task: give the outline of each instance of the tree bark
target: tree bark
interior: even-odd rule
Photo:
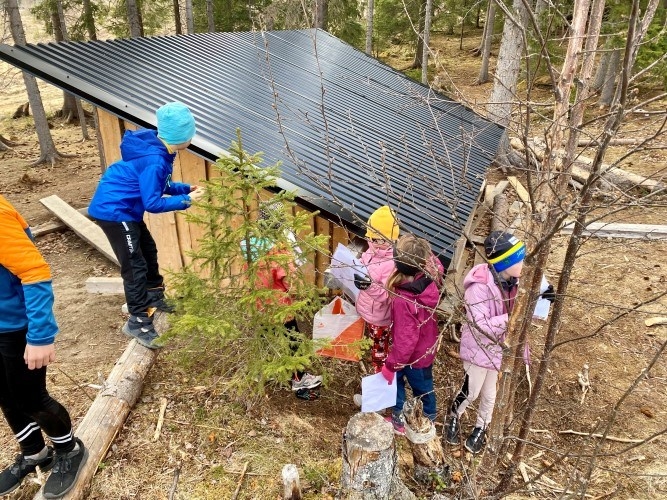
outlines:
[[[428,85],[428,65],[430,45],[430,35],[433,0],[426,0],[425,17],[423,36],[422,70],[421,81],[423,85]]]
[[[192,0],[185,0],[186,25],[188,34],[192,34],[195,33],[194,20],[193,5]]]
[[[511,12],[512,17],[506,15],[499,53],[497,58],[494,84],[490,101],[487,107],[488,118],[505,127],[509,126],[521,65],[521,61],[525,46],[525,40],[524,31],[529,15],[527,8],[522,0],[514,0]]]
[[[405,401],[404,412],[406,428],[406,437],[409,442],[413,457],[413,475],[418,482],[429,487],[438,482],[435,478],[442,478],[440,482],[445,484],[449,483],[448,472],[448,467],[445,462],[444,453],[440,439],[436,432],[434,423],[423,414],[423,405],[420,399]]]
[[[367,9],[366,22],[367,20],[366,35],[366,42],[365,51],[367,55],[372,55],[373,30],[374,10],[374,0],[368,0]]]
[[[90,40],[97,40],[96,29],[92,7],[91,0],[83,0],[84,22]]]
[[[609,62],[607,66],[607,70],[602,87],[598,104],[601,106],[607,107],[611,104],[616,88],[616,79],[621,57],[621,53],[620,49],[615,49],[611,54]]]
[[[328,0],[315,0],[314,9],[314,27],[322,29],[327,31],[328,23]]]
[[[486,23],[484,29],[484,34],[481,46],[481,53],[482,59],[479,76],[477,82],[479,85],[489,81],[489,62],[491,50],[491,45],[494,33],[494,24],[496,7],[495,0],[489,0]]]
[[[142,36],[142,31],[139,10],[136,0],[126,0],[127,11],[128,21],[130,32],[130,37],[137,38]]]
[[[56,149],[53,139],[51,135],[46,115],[41,98],[40,92],[35,78],[25,72],[22,72],[32,112],[40,147],[40,156],[34,163],[35,165],[45,163],[53,165],[62,157]],[[21,18],[18,4],[18,0],[5,0],[5,7],[9,20],[13,40],[16,45],[26,45],[26,39]]]
[[[182,34],[182,28],[180,10],[180,4],[179,0],[173,0],[173,4],[175,23],[175,33],[178,35]]]
[[[208,32],[215,32],[216,30],[215,26],[214,7],[213,0],[206,0],[206,8],[207,18]]]
[[[398,464],[392,426],[376,413],[358,413],[349,420],[343,435],[342,457],[343,463],[341,482],[343,498],[352,500],[415,499],[414,495],[402,483],[398,475]]]
[[[425,14],[426,4],[427,0],[421,0],[420,5],[420,11],[415,53],[415,56],[411,68],[415,69],[417,68],[421,68],[422,63],[423,49],[423,36],[425,21]]]

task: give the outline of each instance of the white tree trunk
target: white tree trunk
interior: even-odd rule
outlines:
[[[423,84],[428,85],[428,66],[430,43],[431,15],[433,4],[433,0],[426,0],[425,19],[424,23],[422,57],[422,75],[421,80]]]
[[[374,10],[374,0],[368,0],[366,20],[367,20],[366,37],[366,44],[365,51],[368,55],[372,54],[373,28]]]
[[[185,0],[186,25],[188,34],[192,34],[195,32],[194,23],[193,5],[192,0]]]
[[[509,125],[513,105],[525,46],[524,32],[529,14],[523,0],[514,0],[511,12],[511,17],[506,15],[499,53],[496,65],[494,84],[490,101],[487,107],[488,118],[505,127]]]

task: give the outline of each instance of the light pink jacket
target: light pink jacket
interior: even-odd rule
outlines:
[[[505,340],[507,333],[508,314],[500,288],[495,282],[488,265],[484,263],[476,266],[466,275],[463,285],[465,290],[465,305],[467,320],[461,329],[460,356],[462,360],[487,369],[499,371],[502,360],[502,348],[500,344]],[[517,286],[509,292],[512,299],[516,294]]]
[[[361,262],[366,266],[371,282],[370,287],[366,290],[361,290],[356,302],[356,309],[359,315],[370,324],[378,326],[389,326],[391,322],[391,297],[386,287],[387,281],[395,269],[393,258],[393,247],[376,246],[373,242],[369,242],[369,248],[361,255]]]

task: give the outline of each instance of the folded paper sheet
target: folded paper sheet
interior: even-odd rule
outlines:
[[[390,385],[381,373],[373,374],[362,378],[362,403],[361,412],[370,412],[379,411],[387,408],[392,407],[396,404],[397,392],[397,387],[396,380]]]

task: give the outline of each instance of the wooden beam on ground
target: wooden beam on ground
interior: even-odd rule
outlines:
[[[140,396],[145,378],[156,359],[158,351],[149,349],[132,340],[114,366],[105,383],[104,388],[100,391],[83,419],[76,430],[75,435],[81,439],[88,450],[89,456],[80,473],[74,488],[62,498],[66,500],[79,500],[86,498],[90,483],[100,463],[104,459],[113,440],[122,427],[128,415]],[[157,312],[154,317],[154,323],[157,331],[163,333],[168,327],[166,313]],[[44,500],[40,489],[33,500]]]
[[[508,176],[507,180],[512,186],[523,203],[529,206],[531,205],[531,201],[530,196],[527,190],[518,179],[517,177],[513,176]]]
[[[85,283],[87,292],[91,293],[106,294],[124,294],[123,281],[121,277],[88,277]]]
[[[94,247],[110,260],[118,266],[118,261],[112,250],[108,240],[101,228],[81,214],[57,196],[53,195],[39,200],[44,206],[58,217],[80,237],[86,241]]]
[[[33,227],[31,227],[31,232],[34,238],[38,237],[55,232],[61,231],[67,229],[68,227],[64,222],[60,221],[56,221],[54,222],[50,222]],[[88,206],[77,210],[79,213],[88,218]]]
[[[604,238],[641,239],[652,240],[667,240],[667,225],[634,224],[616,223],[594,222],[587,224],[582,235]],[[566,234],[572,234],[575,223],[570,223],[562,228],[561,233]]]

